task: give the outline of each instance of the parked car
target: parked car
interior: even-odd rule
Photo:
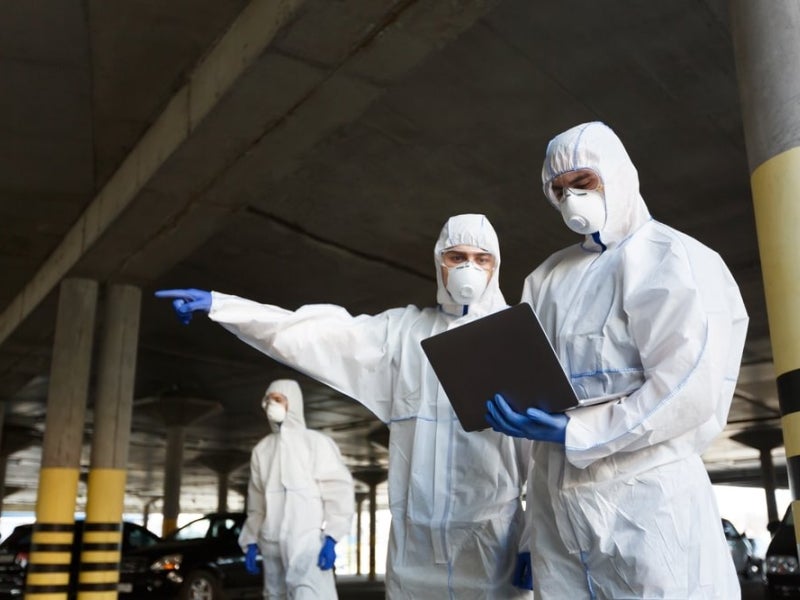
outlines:
[[[795,537],[793,513],[790,505],[780,523],[775,530],[771,541],[767,549],[764,564],[764,577],[766,582],[768,598],[772,600],[794,598],[800,598],[800,570]]]
[[[16,527],[12,532],[0,545],[0,599],[20,599],[24,591],[28,566],[28,561],[34,524],[24,524]],[[160,537],[136,523],[123,522],[121,554],[123,560],[128,552],[136,549],[153,545],[160,541]],[[75,531],[70,570],[70,589],[69,596],[74,598],[80,563],[80,552],[83,529],[83,519],[75,522]]]
[[[744,533],[740,533],[732,523],[728,520],[723,518],[722,523],[723,530],[728,544],[737,574],[744,579],[749,579],[758,575],[761,571],[762,561],[754,555],[754,549],[752,541],[746,537]]]
[[[120,600],[132,600],[142,598],[179,598],[183,600],[209,600],[243,598],[258,598],[262,595],[263,575],[251,575],[245,570],[244,555],[238,544],[238,537],[245,519],[245,513],[213,513],[191,522],[169,535],[159,544],[128,554],[122,562],[120,578],[119,595]]]

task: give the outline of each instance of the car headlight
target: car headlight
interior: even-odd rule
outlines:
[[[161,557],[150,565],[150,570],[158,572],[165,571],[176,571],[180,569],[182,558],[182,554],[172,554]]]
[[[797,573],[799,570],[797,557],[788,555],[772,555],[766,557],[765,566],[766,566],[765,571],[769,574],[778,574],[780,575]]]

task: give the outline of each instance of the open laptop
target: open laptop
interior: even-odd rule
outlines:
[[[529,407],[535,407],[551,412],[561,412],[584,404],[609,400],[611,396],[580,402],[542,327],[530,305],[522,303],[423,340],[421,344],[463,428],[468,432],[490,427],[485,419],[487,401],[499,392],[516,411],[522,412]]]

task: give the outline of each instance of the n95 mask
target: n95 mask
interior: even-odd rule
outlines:
[[[605,202],[604,195],[599,190],[579,190],[566,187],[563,191],[563,198],[560,203],[560,210],[564,221],[571,230],[577,233],[587,235],[597,232],[604,226],[606,218]]]
[[[273,401],[269,401],[266,408],[266,414],[269,421],[276,424],[280,424],[284,422],[287,412],[286,408],[280,403]]]
[[[488,282],[488,272],[471,262],[467,262],[456,267],[447,267],[448,279],[446,288],[455,302],[464,305],[468,305],[478,300],[486,289]]]

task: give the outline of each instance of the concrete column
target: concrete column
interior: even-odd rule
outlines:
[[[363,492],[356,492],[356,504],[357,510],[356,514],[357,518],[356,529],[356,574],[360,576],[361,574],[361,545],[362,523],[362,517],[363,503],[369,495]]]
[[[6,401],[2,400],[0,403],[0,519],[2,516],[2,506],[4,495],[4,491],[7,467],[7,460],[10,453],[4,453],[3,448],[5,440],[5,434],[4,429],[5,423]]]
[[[227,500],[229,485],[229,479],[230,473],[248,463],[251,454],[245,452],[234,450],[222,450],[211,454],[202,455],[197,458],[197,461],[216,473],[218,477],[218,493],[217,512],[227,512]]]
[[[358,469],[352,474],[355,478],[369,486],[368,494],[370,506],[369,541],[369,564],[368,581],[375,581],[376,577],[375,553],[376,547],[376,514],[377,510],[376,489],[378,485],[387,479],[387,473],[384,469],[377,467]]]
[[[800,344],[800,313],[797,309],[797,300],[800,296],[800,261],[796,260],[797,224],[800,220],[800,130],[800,45],[800,0],[786,0],[779,2],[755,2],[751,0],[730,0],[729,6],[756,223],[772,346],[782,416],[781,420],[787,458],[787,470],[792,496],[796,538],[800,541]]]
[[[778,513],[775,494],[776,484],[775,470],[771,452],[775,448],[783,444],[782,434],[780,429],[769,428],[771,429],[751,429],[743,431],[731,436],[731,439],[750,447],[757,449],[760,453],[761,465],[762,483],[765,491],[768,517],[768,522],[780,521],[780,517]]]
[[[138,404],[139,410],[148,412],[166,425],[167,435],[164,482],[162,535],[166,536],[177,528],[177,522],[180,512],[180,498],[184,443],[186,426],[192,423],[222,410],[221,404],[216,401],[188,395],[184,395],[180,392],[174,392],[155,398],[148,398]]]
[[[160,495],[149,499],[144,503],[142,514],[143,525],[145,528],[149,528],[149,518],[151,510],[152,505],[156,502],[162,499]]]
[[[177,522],[180,512],[180,497],[183,457],[183,449],[185,438],[185,428],[181,425],[174,424],[167,427],[167,439],[164,480],[162,535],[166,536],[177,528]]]
[[[117,596],[126,474],[130,436],[138,340],[141,293],[137,287],[126,285],[109,285],[106,296],[103,339],[101,348],[96,397],[94,404],[93,435],[86,510],[78,589],[78,600],[115,600]]]
[[[93,341],[97,298],[97,284],[93,281],[81,279],[65,279],[60,285],[57,317],[46,412],[42,459],[36,506],[36,518],[29,561],[25,595],[29,599],[54,600],[67,597],[69,582],[70,549],[73,543],[74,531],[74,518]]]

